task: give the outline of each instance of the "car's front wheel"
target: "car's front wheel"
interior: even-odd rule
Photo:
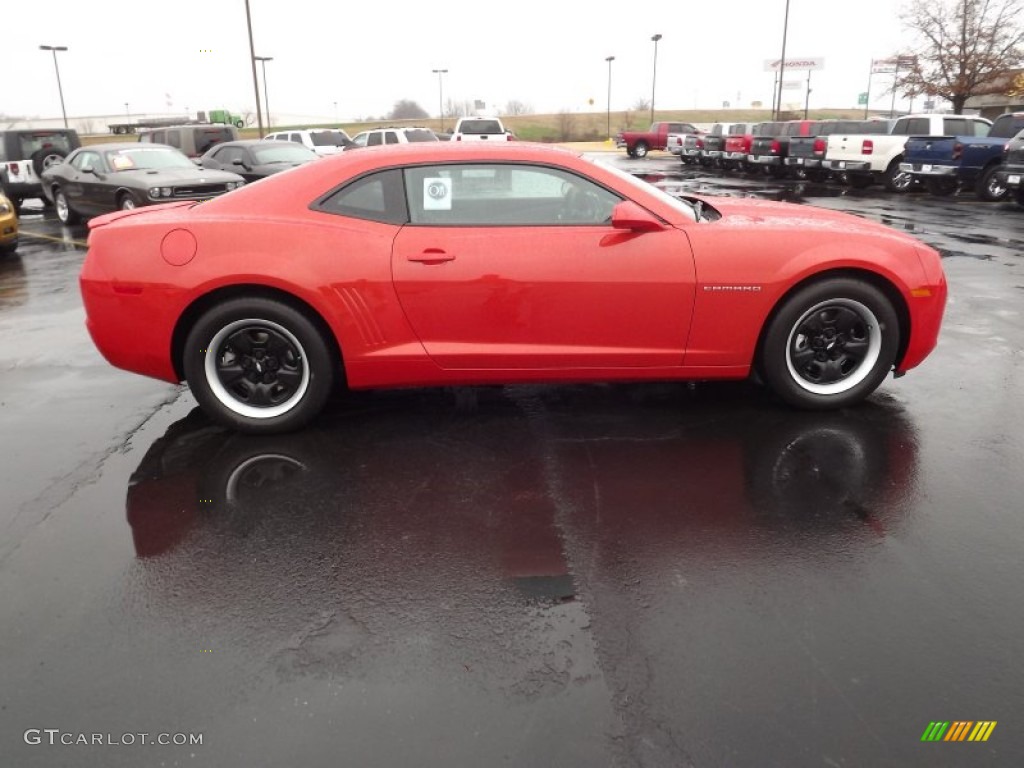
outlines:
[[[65,225],[72,225],[80,222],[81,216],[70,207],[65,193],[59,186],[54,192],[54,203],[57,216],[60,222]]]
[[[635,144],[633,152],[633,156],[639,158],[644,158],[648,153],[648,144],[644,141],[639,141]]]
[[[119,209],[124,211],[133,210],[140,206],[136,197],[130,192],[125,192],[118,198],[118,205]]]
[[[250,433],[273,433],[289,431],[303,426],[320,412],[335,385],[335,365],[329,344],[314,323],[303,313],[289,305],[272,299],[254,297],[228,300],[207,311],[196,323],[187,337],[183,358],[185,377],[198,402],[213,419],[231,428]]]
[[[789,404],[808,409],[823,409],[844,407],[861,401],[877,388],[894,365],[899,343],[899,320],[890,300],[875,286],[855,278],[831,278],[805,286],[787,299],[769,323],[760,351],[759,366],[765,380],[778,396]]]

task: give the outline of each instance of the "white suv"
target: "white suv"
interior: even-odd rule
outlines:
[[[510,141],[513,137],[504,127],[499,118],[472,117],[464,117],[459,119],[451,137],[451,141],[479,141],[483,140],[502,141]]]
[[[304,129],[271,133],[265,136],[263,140],[289,141],[301,144],[319,155],[324,156],[340,153],[352,145],[352,140],[344,130],[338,129]]]
[[[352,141],[355,147],[375,146],[385,144],[395,144],[419,142],[434,142],[439,140],[431,129],[423,127],[396,127],[392,128],[380,128],[362,132],[356,135]]]

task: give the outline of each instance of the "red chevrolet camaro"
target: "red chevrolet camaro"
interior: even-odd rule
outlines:
[[[676,198],[623,172],[564,150],[518,142],[494,144],[403,144],[346,153],[283,173],[205,203],[173,203],[93,218],[81,281],[89,331],[101,352],[115,366],[171,382],[187,381],[201,406],[220,423],[253,433],[295,429],[315,417],[336,385],[358,388],[527,382],[742,379],[756,371],[783,401],[804,408],[836,408],[859,402],[875,390],[891,370],[900,374],[918,365],[936,345],[947,292],[938,252],[909,236],[853,216],[806,206],[744,199]]]

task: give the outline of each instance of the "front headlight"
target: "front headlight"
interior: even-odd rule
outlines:
[[[162,197],[171,197],[174,188],[168,187],[154,187],[148,189],[148,194],[150,198],[156,200]]]

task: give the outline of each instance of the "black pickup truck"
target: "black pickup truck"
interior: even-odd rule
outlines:
[[[783,178],[789,174],[784,160],[788,157],[789,143],[793,137],[805,137],[813,134],[818,122],[809,120],[797,120],[793,121],[771,123],[767,124],[761,135],[753,139],[748,160],[751,164],[765,168],[767,173],[775,178]]]
[[[830,173],[822,167],[827,149],[827,136],[834,134],[860,135],[887,132],[891,121],[876,119],[859,121],[851,120],[824,120],[819,122],[810,135],[790,137],[787,155],[784,162],[791,175],[796,178],[822,182]]]
[[[1020,130],[1004,147],[1002,163],[997,175],[1001,183],[1005,185],[1014,196],[1018,205],[1024,207],[1024,130]]]
[[[746,133],[748,124],[744,123],[716,123],[707,134],[703,136],[703,144],[700,154],[701,165],[712,167],[724,167],[723,158],[724,154],[726,137],[730,135],[737,135]]]

